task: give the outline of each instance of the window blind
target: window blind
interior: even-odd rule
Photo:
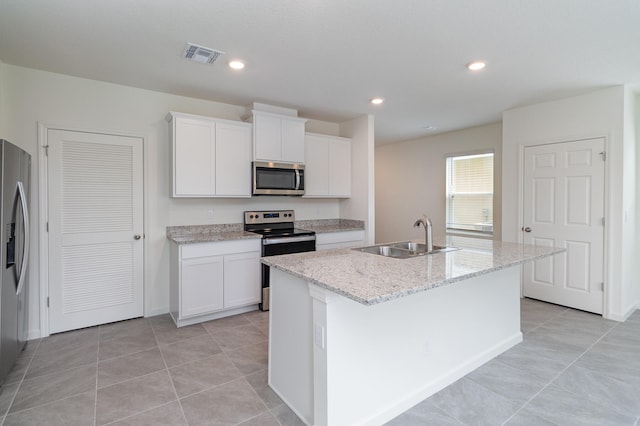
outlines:
[[[493,182],[494,158],[493,152],[475,155],[453,156],[447,158],[447,194],[446,213],[448,230],[460,230],[493,233],[493,198],[494,186]]]

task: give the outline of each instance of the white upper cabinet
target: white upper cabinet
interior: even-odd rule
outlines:
[[[293,163],[303,163],[305,159],[304,148],[304,132],[306,119],[260,111],[252,110],[253,126],[254,154],[254,160]]]
[[[326,198],[349,198],[351,194],[351,139],[308,133],[305,136],[305,197]]]
[[[171,125],[172,183],[172,197],[251,197],[251,125],[246,123],[171,112],[168,117]]]
[[[216,122],[216,155],[215,159],[216,191],[216,196],[223,197],[249,197],[251,193],[251,126],[247,126],[246,123],[228,122]]]

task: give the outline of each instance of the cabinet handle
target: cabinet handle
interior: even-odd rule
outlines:
[[[533,230],[529,227],[524,227],[523,226],[522,231],[529,233]]]
[[[139,234],[135,234],[133,238],[135,239],[133,240],[139,240],[141,239],[141,235]]]

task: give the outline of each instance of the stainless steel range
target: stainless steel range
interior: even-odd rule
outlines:
[[[244,227],[245,231],[258,233],[262,235],[262,257],[312,251],[316,251],[316,236],[314,231],[299,229],[294,227],[295,215],[293,210],[277,210],[273,211],[244,211]],[[259,308],[264,311],[269,310],[269,267],[262,264],[262,302]]]

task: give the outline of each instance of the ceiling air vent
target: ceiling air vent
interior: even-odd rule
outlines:
[[[225,54],[225,52],[219,51],[209,48],[190,43],[188,43],[187,47],[184,54],[185,58],[193,61],[205,64],[213,64],[218,58],[220,56]]]

